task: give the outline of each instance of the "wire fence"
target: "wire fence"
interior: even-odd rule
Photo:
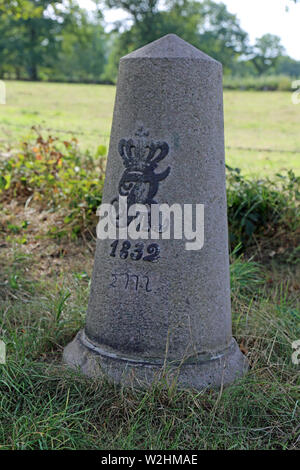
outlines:
[[[249,152],[272,153],[280,153],[284,154],[288,153],[293,154],[300,154],[300,149],[280,149],[260,147],[254,147],[232,146],[225,146],[226,150],[236,150]],[[96,132],[83,131],[75,130],[62,129],[50,128],[44,128],[44,127],[40,129],[47,132],[59,133],[62,134],[71,135],[75,136],[80,135],[85,136],[83,135],[95,136],[95,137],[108,140],[111,134],[103,134]],[[19,124],[21,125],[10,123],[5,123],[4,126],[8,126],[18,128],[23,128],[29,130],[28,126]],[[7,139],[0,139],[0,140],[4,141]],[[36,126],[38,129],[39,125]]]

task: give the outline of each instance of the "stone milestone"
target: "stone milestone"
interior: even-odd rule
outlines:
[[[170,34],[120,59],[117,89],[103,197],[103,203],[110,204],[115,208],[118,232],[115,238],[97,239],[97,243],[90,296],[85,327],[64,350],[64,362],[88,375],[105,376],[117,383],[146,385],[163,376],[169,381],[175,379],[180,387],[209,388],[229,384],[247,371],[247,362],[232,336],[225,175],[222,73],[222,65],[175,35]],[[129,211],[135,204],[142,204],[148,212],[149,228],[144,230],[144,238],[138,239],[128,227],[138,218]],[[153,231],[153,208],[159,208],[162,204],[178,208],[174,218],[170,220],[170,238],[162,219]],[[120,197],[126,199],[126,208],[120,205]],[[128,229],[128,235],[120,236],[122,228]],[[128,215],[126,223],[121,222],[121,215]],[[176,233],[173,229],[175,218],[177,223]],[[196,235],[190,236],[192,227]]]

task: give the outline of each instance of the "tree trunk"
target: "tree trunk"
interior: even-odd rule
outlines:
[[[37,37],[35,28],[35,24],[34,20],[30,20],[30,59],[29,72],[29,76],[30,80],[35,81],[39,80],[38,79],[38,67],[36,55],[36,47]]]

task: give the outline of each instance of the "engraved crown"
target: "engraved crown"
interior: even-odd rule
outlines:
[[[140,126],[137,129],[135,133],[135,138],[127,140],[123,139],[120,140],[118,148],[121,157],[122,157],[125,167],[131,171],[139,171],[144,172],[148,169],[152,170],[156,168],[158,164],[158,162],[165,158],[169,151],[169,145],[165,142],[154,142],[149,139],[149,131]]]

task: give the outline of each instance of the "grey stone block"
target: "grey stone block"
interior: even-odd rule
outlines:
[[[122,58],[120,64],[103,199],[107,203],[115,201],[119,194],[127,192],[132,201],[143,203],[192,204],[204,204],[204,247],[198,251],[186,251],[185,240],[145,240],[142,256],[140,247],[136,248],[137,241],[128,237],[130,249],[122,247],[124,241],[120,240],[114,253],[111,240],[97,240],[97,245],[85,331],[80,333],[64,351],[64,361],[73,367],[79,366],[83,373],[90,375],[105,375],[119,383],[149,383],[167,371],[171,378],[176,376],[180,386],[200,389],[228,384],[245,373],[248,363],[232,337],[225,177],[222,68],[221,64],[172,34],[164,37]],[[145,151],[146,146],[153,150],[152,161],[146,172]],[[133,157],[131,163],[127,161],[128,155]]]

